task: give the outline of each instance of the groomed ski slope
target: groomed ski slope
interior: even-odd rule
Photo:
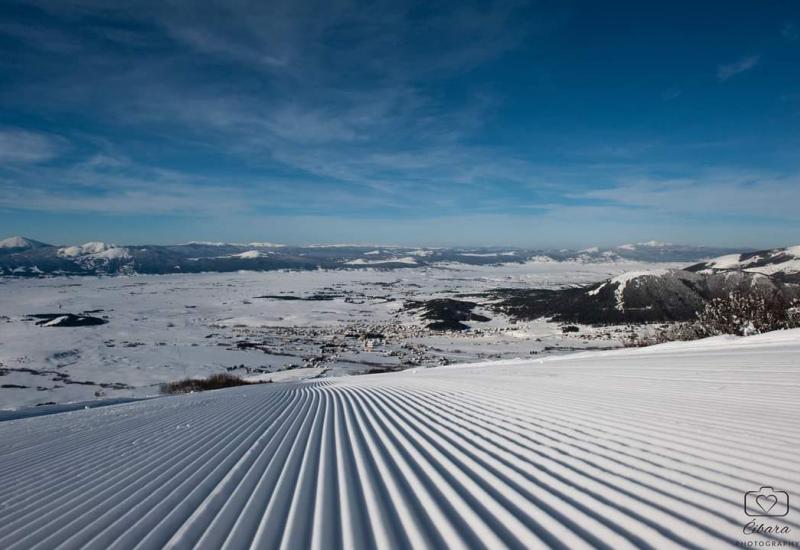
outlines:
[[[800,331],[788,331],[740,339],[723,338],[634,350],[589,353],[546,359],[417,370],[394,374],[318,380],[310,383],[264,385],[159,399],[0,423],[0,549],[44,548],[394,548],[723,548],[769,538],[743,535],[742,528],[751,519],[790,527],[791,532],[775,538],[794,541],[800,538],[800,392]],[[789,492],[792,508],[784,518],[748,518],[743,510],[744,493],[765,486]]]

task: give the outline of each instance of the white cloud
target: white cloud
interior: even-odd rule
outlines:
[[[62,144],[59,138],[23,130],[15,129],[0,129],[0,162],[11,163],[35,163],[49,160],[57,156]]]
[[[717,69],[717,76],[719,80],[723,82],[738,74],[745,72],[755,67],[760,62],[760,55],[753,55],[744,57],[735,62],[728,64],[719,65]]]
[[[126,158],[106,153],[98,153],[85,160],[63,167],[29,164],[6,173],[0,181],[0,207],[35,211],[72,212],[159,214],[172,213],[187,214],[232,213],[250,210],[251,199],[245,196],[237,189],[232,189],[204,178],[137,164]]]
[[[519,16],[528,1],[500,0],[479,7],[428,5],[422,18],[412,3],[382,0],[358,7],[349,2],[314,0],[306,2],[251,2],[247,0],[209,0],[199,11],[193,1],[181,0],[165,3],[154,0],[135,0],[120,6],[97,0],[33,0],[37,4],[59,17],[82,22],[71,26],[97,31],[70,37],[81,45],[81,65],[62,72],[63,62],[39,69],[50,74],[45,87],[36,82],[26,83],[25,96],[91,110],[96,116],[136,124],[179,124],[171,132],[175,139],[180,130],[236,147],[244,143],[261,143],[263,152],[276,146],[278,140],[299,142],[362,141],[397,135],[396,139],[460,139],[465,131],[480,126],[479,116],[473,126],[466,124],[484,90],[470,90],[463,101],[444,100],[430,91],[433,83],[473,68],[511,48],[542,25]],[[107,35],[107,29],[138,20],[137,35],[123,38],[138,55],[122,55],[91,37]],[[231,78],[208,79],[207,69],[218,70],[221,58],[231,70]],[[169,54],[156,56],[146,49],[147,43],[171,47]],[[229,133],[203,132],[202,125]]]
[[[616,186],[574,194],[573,198],[608,201],[612,204],[642,209],[667,216],[682,216],[703,217],[707,219],[750,219],[794,221],[798,219],[796,205],[800,203],[800,174],[777,175],[768,173],[713,170],[690,177],[666,179],[648,178],[627,179]]]

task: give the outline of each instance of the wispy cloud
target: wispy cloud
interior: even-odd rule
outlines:
[[[415,3],[384,0],[366,5],[321,1],[252,3],[246,0],[207,2],[200,14],[193,2],[177,0],[167,6],[153,0],[135,0],[123,8],[94,0],[33,0],[55,18],[70,20],[70,26],[52,29],[52,39],[61,42],[71,28],[72,57],[78,49],[82,62],[78,68],[56,54],[24,60],[50,78],[21,79],[16,97],[91,113],[95,117],[170,136],[169,140],[237,156],[249,165],[300,171],[309,177],[380,187],[387,174],[385,159],[406,155],[469,158],[470,148],[460,144],[476,135],[499,103],[490,91],[474,85],[461,96],[442,96],[436,84],[469,70],[510,50],[537,27],[518,15],[529,6],[527,0],[500,0],[479,5],[427,6],[422,12]],[[48,28],[36,28],[39,49],[48,43]],[[221,78],[208,78],[222,66],[232,73]],[[402,187],[402,177],[390,187]]]
[[[750,219],[797,221],[795,204],[800,203],[800,173],[778,174],[767,172],[727,169],[699,171],[695,176],[669,178],[653,176],[623,178],[616,185],[603,189],[597,189],[575,194],[576,198],[606,201],[613,205],[643,209],[653,213],[678,219],[684,216],[702,216],[709,219],[734,218],[743,221]]]
[[[500,0],[451,3],[386,0],[367,2],[316,0],[207,0],[200,10],[192,0],[131,0],[120,4],[99,0],[32,0],[18,3],[34,16],[0,24],[0,37],[11,53],[0,58],[0,103],[14,125],[30,120],[29,128],[52,129],[50,133],[0,127],[0,208],[36,211],[218,217],[269,221],[277,216],[394,220],[394,230],[413,232],[414,220],[429,219],[421,235],[446,230],[433,221],[437,216],[490,221],[500,231],[503,216],[534,215],[523,238],[547,228],[560,235],[573,223],[576,232],[601,219],[611,228],[621,216],[641,226],[667,212],[700,216],[697,204],[725,215],[744,215],[749,207],[765,218],[770,209],[738,175],[727,180],[700,174],[698,167],[738,162],[747,146],[726,140],[747,140],[750,133],[728,113],[702,113],[725,118],[725,129],[696,119],[709,79],[696,82],[658,67],[658,78],[636,74],[636,86],[619,87],[621,73],[608,74],[548,37],[558,24],[573,24],[551,2]],[[786,204],[796,203],[791,181],[759,173],[757,180]],[[720,83],[758,65],[761,57],[755,54],[717,68]],[[742,162],[767,163],[768,135]],[[682,195],[696,192],[696,201],[682,205]],[[702,57],[700,67],[713,67],[716,58]],[[298,231],[323,225],[298,222]],[[793,28],[786,26],[782,35],[790,41]]]
[[[33,163],[46,161],[55,157],[63,147],[63,142],[59,137],[12,128],[0,128],[0,162],[11,163]]]
[[[735,62],[728,64],[719,65],[717,69],[717,77],[722,82],[726,81],[736,75],[747,71],[757,66],[760,61],[760,55],[750,55],[742,58]]]
[[[192,177],[177,172],[140,165],[122,157],[104,154],[98,154],[66,166],[29,165],[12,171],[0,170],[0,207],[36,211],[96,213],[111,214],[153,213],[190,214],[231,213],[249,211],[250,198],[244,197],[238,189],[230,189],[204,178]]]

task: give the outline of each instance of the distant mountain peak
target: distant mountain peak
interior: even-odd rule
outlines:
[[[640,247],[658,248],[665,247],[676,246],[671,243],[662,241],[651,240],[651,241],[625,244],[614,247],[617,249],[628,250],[635,250]]]
[[[202,246],[225,247],[244,247],[244,246],[256,248],[279,248],[286,247],[286,245],[277,243],[267,242],[259,242],[239,243],[215,241],[190,241],[183,244],[189,246]]]
[[[48,246],[47,244],[20,236],[12,236],[2,240],[0,240],[0,249],[30,249]]]

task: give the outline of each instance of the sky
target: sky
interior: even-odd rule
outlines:
[[[98,240],[129,244],[185,242],[189,240],[268,241],[296,244],[345,242],[426,245],[592,246],[651,240],[724,246],[773,247],[800,243],[800,6],[796,1],[652,2],[547,1],[443,2],[304,0],[247,1],[145,0],[7,0],[0,5],[0,236],[19,234],[58,244]]]

